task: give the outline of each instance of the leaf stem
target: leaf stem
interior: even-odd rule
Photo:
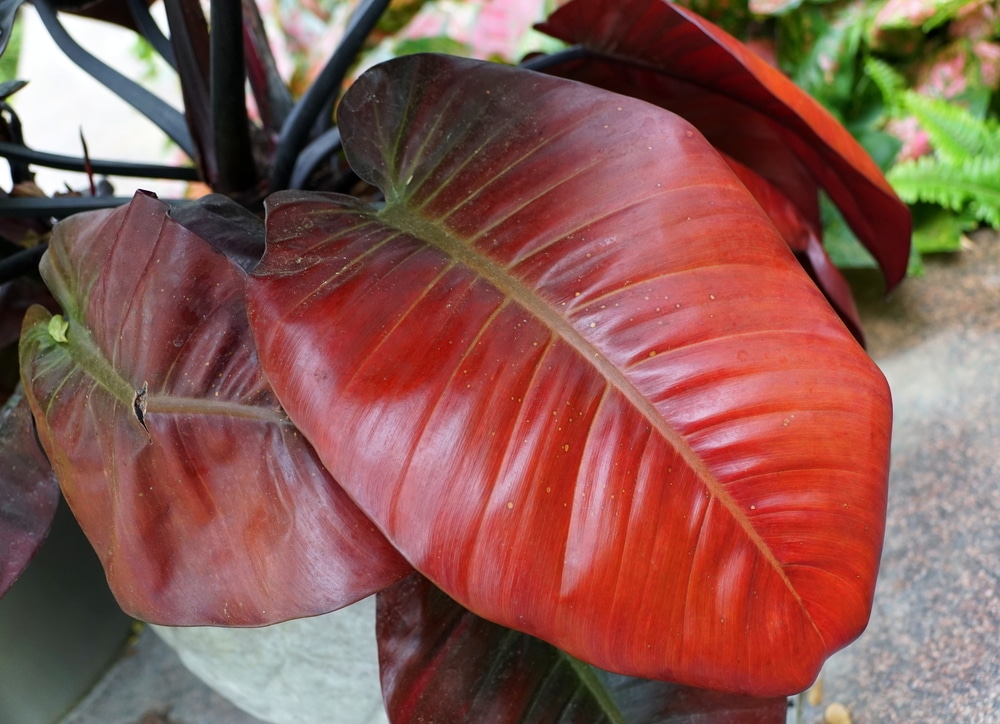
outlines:
[[[185,166],[172,166],[156,164],[89,159],[89,166],[95,174],[145,178],[195,181],[199,179],[197,171],[193,168]],[[84,160],[80,158],[38,151],[16,143],[0,142],[0,157],[50,168],[83,172],[85,167]]]
[[[142,35],[165,61],[176,71],[177,63],[170,41],[164,34],[151,15],[148,4],[142,0],[125,0],[132,18]]]
[[[330,105],[331,100],[339,96],[341,85],[364,42],[389,4],[389,0],[364,0],[357,9],[348,26],[344,38],[313,84],[293,108],[281,131],[278,142],[268,186],[270,192],[287,188],[298,155],[308,142],[310,134],[317,120]]]
[[[214,189],[224,194],[247,191],[255,186],[257,177],[249,130],[249,120],[246,108],[243,33],[243,17],[241,0],[212,0],[210,8],[210,95],[212,126],[218,174]]]
[[[81,47],[68,33],[59,20],[50,0],[35,0],[34,5],[39,16],[53,40],[70,60],[128,103],[157,126],[187,154],[194,159],[194,146],[182,115],[163,100],[101,61]]]

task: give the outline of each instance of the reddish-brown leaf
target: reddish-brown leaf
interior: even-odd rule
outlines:
[[[268,250],[248,282],[248,309],[262,364],[285,408],[344,487],[416,568],[461,604],[484,618],[537,636],[596,666],[616,672],[760,695],[784,694],[808,687],[826,656],[859,635],[869,615],[884,526],[891,407],[885,381],[802,270],[761,208],[710,144],[688,122],[658,107],[597,88],[522,70],[438,56],[417,56],[389,62],[365,74],[344,97],[340,119],[345,148],[357,174],[384,189],[386,205],[378,210],[348,197],[290,192],[272,196],[268,205]]]
[[[139,193],[127,208],[75,216],[57,226],[40,270],[64,310],[68,327],[64,342],[48,311],[36,306],[26,315],[21,348],[22,376],[42,441],[69,504],[104,565],[112,589],[125,611],[142,619],[167,624],[257,625],[333,610],[380,589],[410,569],[333,480],[279,406],[261,372],[248,328],[243,301],[244,273],[201,238],[171,219],[166,204]]]
[[[785,724],[787,705],[786,697],[756,698],[681,686],[676,684],[615,675],[592,668],[538,639],[487,621],[461,607],[418,573],[377,594],[377,628],[383,695],[391,722],[507,724]]]
[[[652,102],[678,113],[694,124],[715,146],[769,180],[797,205],[803,217],[819,229],[817,185],[823,188],[842,212],[845,219],[880,265],[890,289],[904,278],[909,256],[911,225],[908,207],[898,199],[874,162],[852,136],[821,106],[774,67],[713,24],[689,10],[664,0],[572,0],[554,13],[539,29],[567,42],[582,45],[592,51],[591,57],[553,68],[549,71]]]
[[[32,559],[48,532],[59,501],[59,490],[50,466],[36,441],[28,403],[18,392],[0,411],[0,460],[4,461],[0,473],[0,598],[4,595]]]

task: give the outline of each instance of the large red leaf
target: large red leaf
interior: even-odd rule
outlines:
[[[567,42],[582,45],[594,53],[588,58],[552,68],[552,72],[654,102],[680,114],[693,123],[713,144],[769,180],[787,195],[818,229],[817,182],[828,193],[856,234],[877,260],[891,289],[905,276],[909,255],[911,224],[908,208],[895,194],[869,155],[825,109],[784,75],[718,27],[689,10],[664,0],[572,0],[554,13],[539,29]]]
[[[59,501],[59,489],[50,467],[36,441],[29,407],[22,395],[18,392],[0,411],[0,458],[3,462],[3,468],[0,472],[0,598],[4,595],[32,559],[48,532]]]
[[[885,381],[796,262],[768,218],[714,149],[685,120],[654,106],[582,84],[512,68],[436,56],[414,56],[381,65],[361,77],[342,101],[340,123],[348,158],[359,175],[382,188],[387,202],[381,211],[344,196],[285,192],[268,201],[267,253],[248,281],[248,310],[263,365],[283,405],[334,475],[414,566],[461,604],[485,618],[539,637],[594,665],[616,672],[761,695],[784,694],[808,687],[826,655],[858,636],[869,615],[883,532],[891,407]]]
[[[797,258],[860,343],[864,344],[864,336],[860,318],[850,285],[834,264],[820,241],[821,231],[803,218],[799,209],[776,187],[747,167],[723,154],[730,167],[762,207]]]
[[[785,724],[788,703],[785,697],[754,698],[611,674],[592,668],[532,636],[493,624],[465,610],[417,573],[378,594],[377,630],[384,701],[392,722],[508,724]]]
[[[255,625],[329,611],[368,595],[404,575],[409,568],[337,485],[278,405],[258,365],[243,306],[244,273],[202,239],[170,218],[166,204],[139,193],[127,208],[75,216],[57,226],[40,271],[68,316],[65,340],[51,314],[35,306],[26,315],[21,347],[22,376],[43,443],[70,506],[102,561],[113,591],[126,612],[156,623]]]

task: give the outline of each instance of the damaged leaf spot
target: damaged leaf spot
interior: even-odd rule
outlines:
[[[144,419],[146,413],[147,405],[148,383],[144,381],[141,389],[136,391],[132,402],[133,412],[138,422],[149,436],[149,432]]]
[[[56,314],[49,320],[48,329],[49,335],[58,343],[64,344],[68,342],[67,333],[69,327],[69,323],[62,315]]]

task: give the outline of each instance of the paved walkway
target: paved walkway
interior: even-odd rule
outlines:
[[[893,454],[887,536],[871,624],[860,640],[828,662],[823,676],[824,702],[840,701],[852,710],[854,724],[953,724],[1000,722],[1000,237],[980,232],[967,250],[953,257],[930,260],[925,279],[910,279],[886,302],[872,295],[861,303],[871,351],[890,381],[895,407]],[[806,721],[821,721],[815,708]]]

